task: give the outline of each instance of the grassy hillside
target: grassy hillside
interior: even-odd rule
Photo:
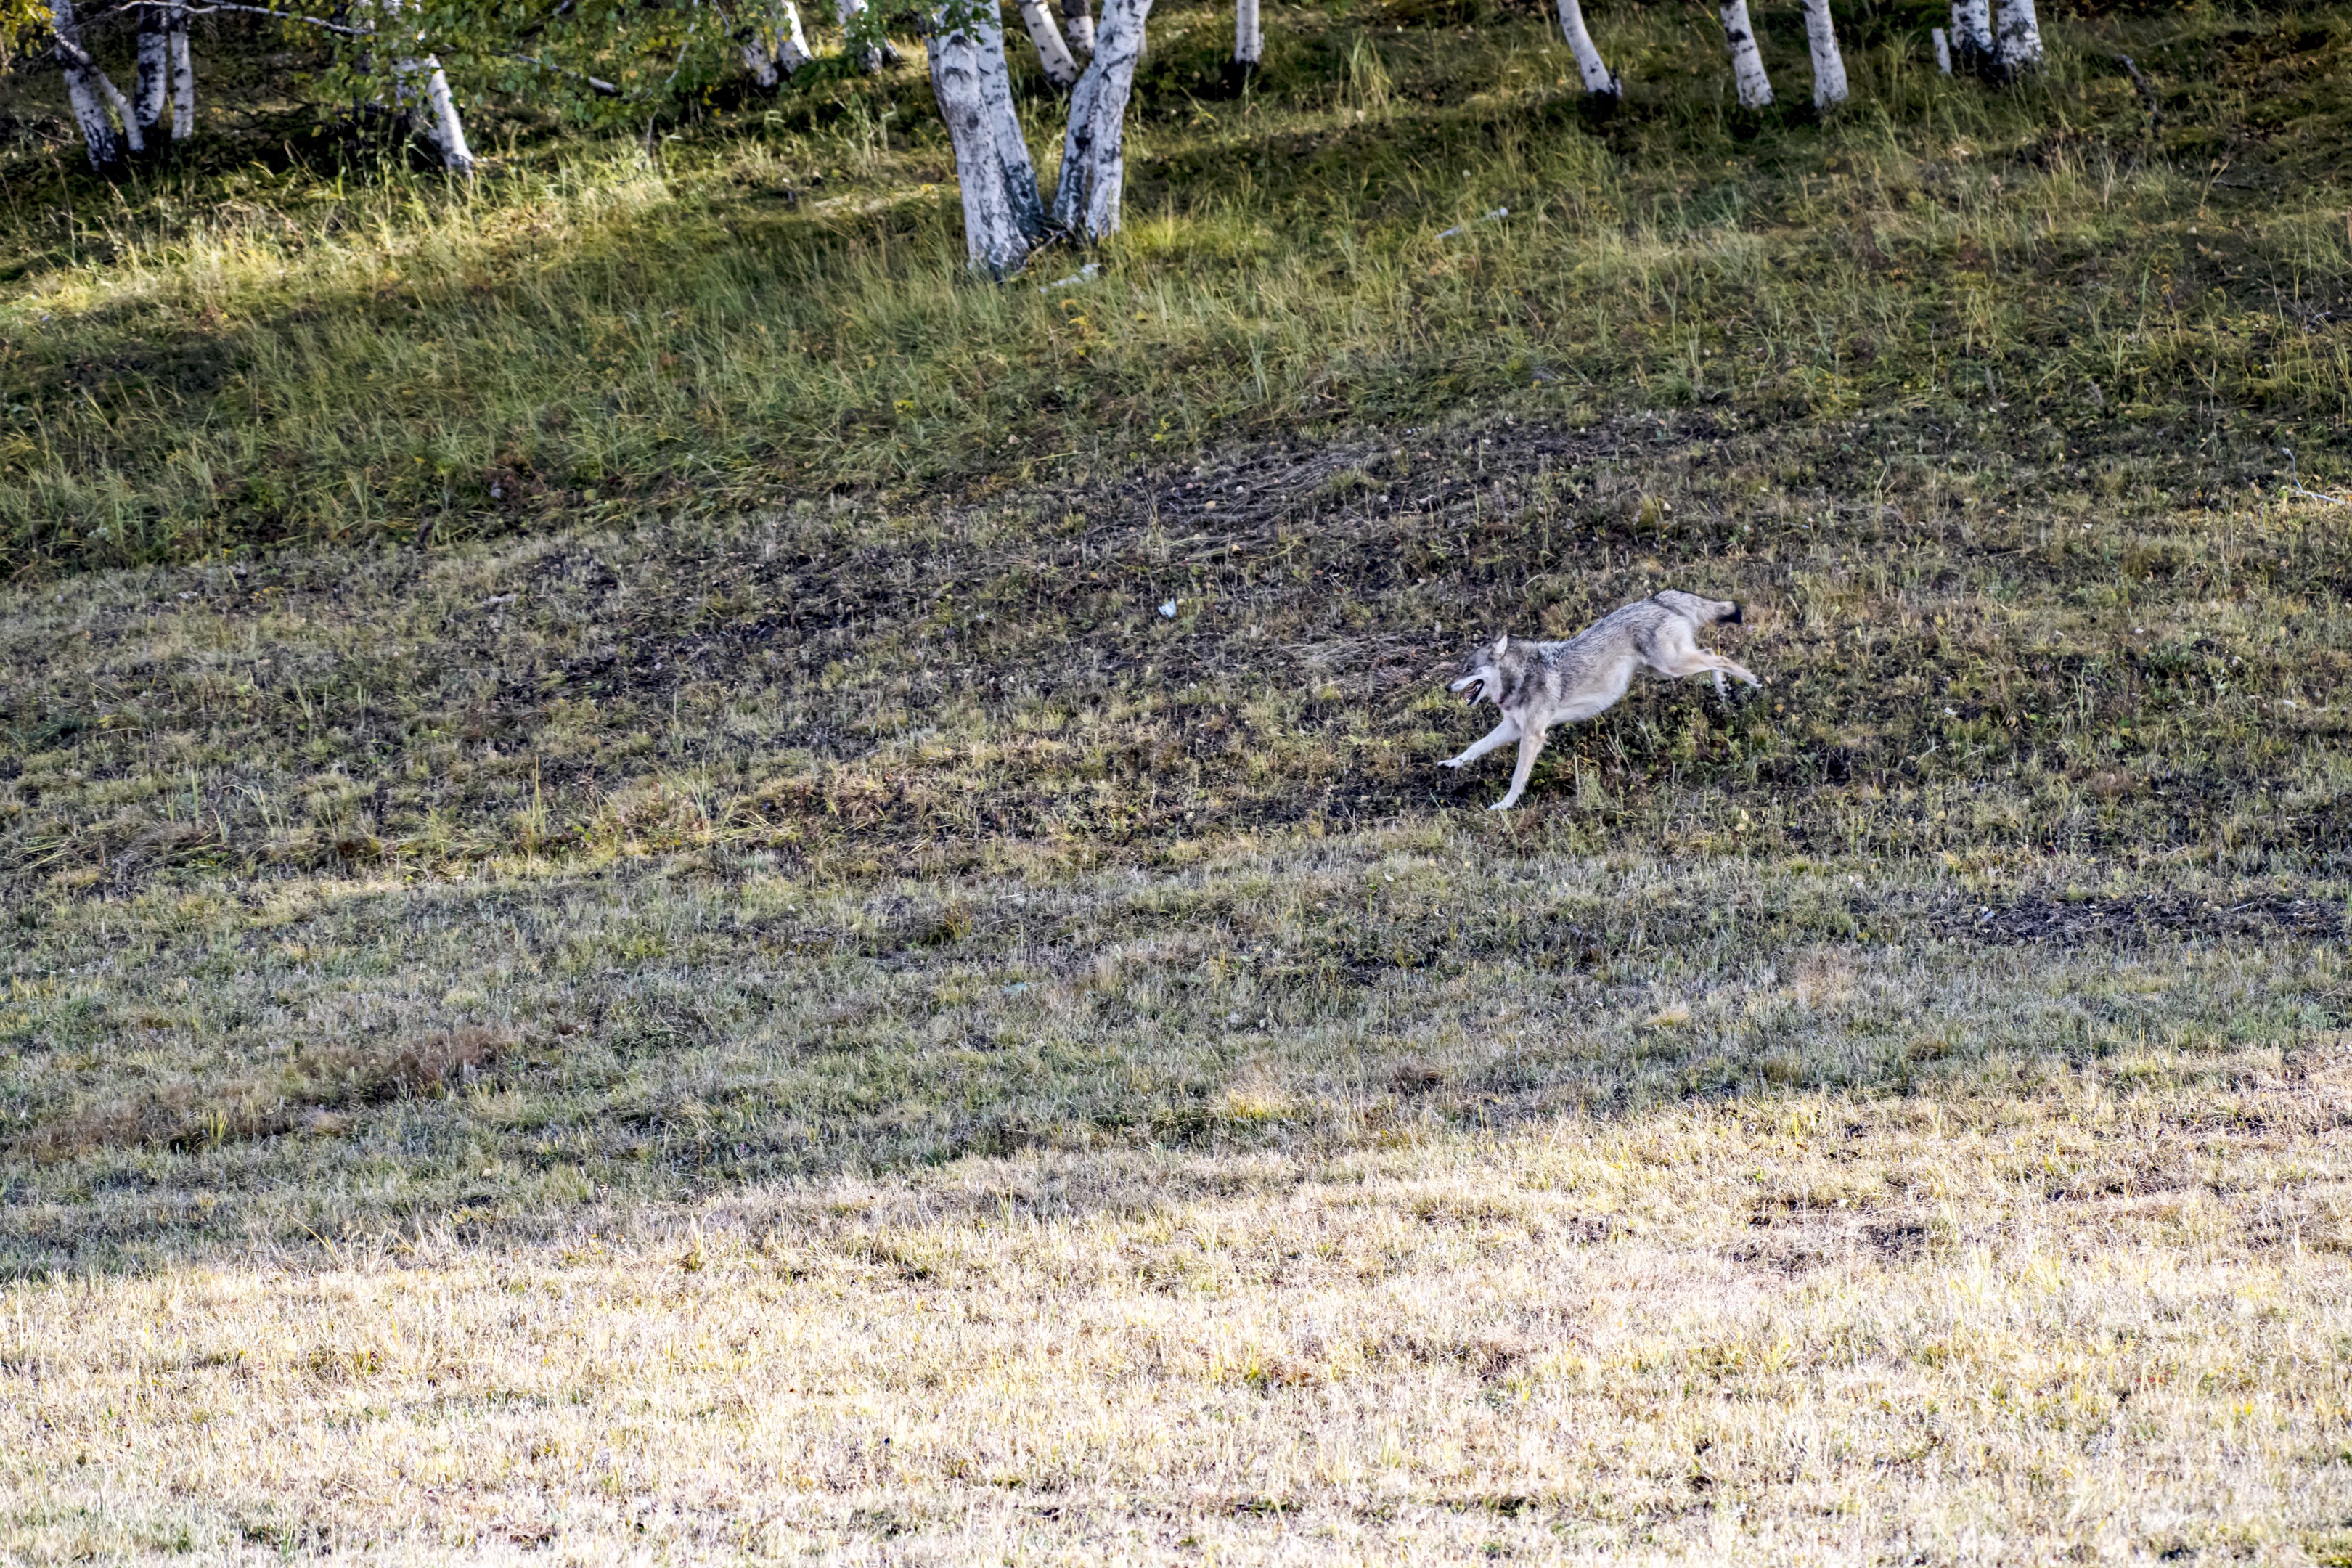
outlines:
[[[174,560],[277,540],[446,538],[581,516],[755,503],[877,484],[900,489],[1125,469],[1131,460],[1222,441],[1427,423],[1473,399],[1571,426],[1622,407],[1709,407],[1768,421],[1871,414],[2054,463],[2060,452],[2201,446],[2198,488],[2267,476],[2282,435],[2300,433],[2329,473],[2347,411],[2345,25],[2339,13],[2176,13],[2056,30],[2053,65],[2032,87],[1997,93],[1933,76],[1921,41],[1933,7],[1860,10],[1847,22],[1855,103],[1825,127],[1806,109],[1735,113],[1711,14],[1648,7],[1602,15],[1601,37],[1632,85],[1627,111],[1597,129],[1580,121],[1571,65],[1538,15],[1343,5],[1276,18],[1259,89],[1237,102],[1212,95],[1230,25],[1214,7],[1157,12],[1130,156],[1129,225],[1094,285],[1047,291],[964,283],[950,158],[919,72],[832,79],[661,138],[594,146],[520,132],[470,192],[407,174],[286,159],[300,126],[269,120],[220,143],[217,167],[168,172],[121,194],[82,179],[61,142],[6,161],[0,314],[0,557],[10,566]],[[1809,83],[1792,10],[1765,28],[1784,100],[1802,106]],[[2161,89],[2156,130],[2114,55],[2126,49]],[[1051,165],[1058,109],[1034,97],[1034,143]],[[1047,255],[1040,284],[1076,267]]]
[[[261,119],[115,199],[28,133],[6,153],[0,262],[0,1552],[36,1563],[144,1555],[958,1560],[2352,1561],[2346,839],[2352,510],[2286,488],[2342,485],[2351,342],[2342,66],[2352,12],[2051,15],[2053,69],[2016,91],[1933,79],[1910,11],[1849,17],[1852,111],[1737,116],[1706,14],[1595,9],[1632,101],[1589,123],[1538,17],[1404,7],[1281,13],[1251,96],[1214,97],[1220,16],[1156,12],[1125,236],[1089,282],[1058,254],[1009,289],[965,282],[920,63],[606,145],[484,122],[497,158],[477,187],[268,152]],[[1433,765],[1483,729],[1437,679],[1474,635],[1559,633],[1667,584],[1744,599],[1721,645],[1769,682],[1748,700],[1653,687],[1553,742],[1521,811],[1493,817],[1506,758],[1455,778]],[[1782,96],[1806,86],[1795,11],[1761,11]],[[2158,84],[2153,128],[2115,54]]]

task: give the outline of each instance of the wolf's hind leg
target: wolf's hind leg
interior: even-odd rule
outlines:
[[[1510,785],[1506,796],[1487,808],[1496,811],[1508,810],[1519,801],[1528,784],[1534,763],[1545,742],[1546,732],[1542,728],[1527,730],[1519,737],[1518,757]]]
[[[1694,647],[1673,650],[1665,661],[1654,667],[1668,679],[1682,679],[1701,673],[1712,674],[1718,695],[1725,692],[1724,676],[1727,674],[1754,688],[1761,688],[1760,680],[1738,663],[1723,657]]]
[[[1751,688],[1759,689],[1763,684],[1758,677],[1736,662],[1717,655],[1708,654],[1705,657],[1716,661],[1715,674],[1720,689],[1721,677],[1727,673],[1742,681]]]
[[[1506,716],[1494,730],[1454,757],[1442,761],[1438,765],[1457,769],[1520,737],[1519,726],[1516,721]]]

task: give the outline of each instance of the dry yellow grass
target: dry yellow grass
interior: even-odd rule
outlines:
[[[0,1299],[0,1550],[29,1563],[185,1552],[255,1559],[332,1549],[383,1560],[677,1561],[814,1553],[842,1561],[1133,1562],[1644,1559],[1749,1562],[2338,1561],[2352,1502],[2346,1136],[2352,1074],[2338,1040],[2294,1059],[2252,1052],[2229,1087],[2199,1094],[2056,1084],[2031,1095],[1869,1100],[1814,1094],[1312,1156],[1045,1155],[751,1193],[546,1244],[484,1246],[426,1231],[345,1247],[325,1266],[182,1265],[148,1275],[12,1283]]]

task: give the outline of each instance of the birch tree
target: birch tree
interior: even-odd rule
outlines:
[[[933,89],[954,149],[970,265],[1002,279],[1018,270],[1036,246],[1056,231],[1098,241],[1119,228],[1123,184],[1123,123],[1152,0],[1105,0],[1093,53],[1072,91],[1059,180],[1048,216],[1013,100],[996,0],[952,0],[935,14],[928,54]]]
[[[1846,102],[1849,93],[1848,84],[1828,0],[1803,0],[1814,87],[1813,102],[1818,109]]]
[[[1258,68],[1262,59],[1263,48],[1260,0],[1235,0],[1235,22],[1234,43],[1231,60],[1232,73],[1236,79],[1244,79]]]
[[[1120,227],[1123,183],[1123,121],[1137,67],[1142,55],[1146,23],[1153,0],[1105,0],[1094,55],[1072,94],[1060,175],[1053,208],[1054,228],[1097,242]]]
[[[899,55],[882,32],[880,17],[871,10],[867,0],[836,0],[836,16],[844,33],[846,51],[860,57],[865,69],[872,74],[899,61]]]
[[[135,110],[85,47],[79,20],[72,0],[50,0],[49,25],[54,49],[60,63],[69,105],[94,171],[110,174],[123,163],[125,152],[143,153],[144,141]]]
[[[172,117],[171,136],[174,143],[185,143],[193,139],[194,132],[195,77],[192,58],[188,12],[184,4],[173,4],[166,34],[166,62],[169,74]]]
[[[138,29],[136,34],[134,79],[131,100],[143,139],[153,140],[162,126],[169,86],[167,14],[173,7],[156,5],[137,6]]]
[[[173,142],[184,142],[193,137],[194,79],[189,49],[187,9],[182,0],[138,7],[139,28],[135,47],[135,78],[131,101],[142,139],[152,150],[168,137]],[[171,111],[168,129],[163,119],[167,104]]]
[[[931,83],[954,150],[970,264],[1001,279],[1017,270],[1048,232],[1034,171],[1013,104],[995,0],[953,0],[938,13],[927,53]],[[1080,93],[1100,62],[1100,51],[1079,81]]]
[[[1734,68],[1738,100],[1742,108],[1756,109],[1769,106],[1775,99],[1759,53],[1745,0],[1722,0],[1719,12]],[[1985,0],[1975,0],[1980,6]]]
[[[1091,57],[1095,47],[1095,26],[1088,0],[1062,0],[1064,30],[1069,46],[1077,56]]]
[[[755,83],[763,89],[772,90],[815,58],[808,46],[798,10],[793,0],[775,0],[746,34],[741,44],[741,57]]]
[[[446,170],[469,177],[476,167],[455,98],[438,58],[424,48],[425,37],[418,0],[363,0],[360,10],[368,15],[371,36],[386,48],[395,86],[395,101],[409,115],[413,127],[438,149]]]
[[[2000,0],[1995,45],[2000,68],[2004,75],[2016,75],[2039,67],[2044,59],[2044,48],[2039,28],[2035,0]]]
[[[1580,0],[1559,0],[1558,13],[1562,33],[1576,60],[1585,92],[1614,99],[1622,98],[1622,79],[1608,68],[1587,28]]]
[[[1988,0],[1950,0],[1950,45],[1957,68],[1981,76],[1991,74],[1998,58],[1991,32]]]
[[[1020,12],[1046,78],[1056,90],[1066,91],[1076,82],[1080,70],[1045,0],[1017,0]]]

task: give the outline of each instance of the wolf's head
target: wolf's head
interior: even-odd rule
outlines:
[[[1732,601],[1717,601],[1677,590],[1664,590],[1653,595],[1654,601],[1668,610],[1701,626],[1721,623],[1741,623],[1744,619],[1741,605]]]
[[[1457,679],[1451,682],[1447,689],[1462,694],[1465,703],[1475,705],[1483,700],[1495,701],[1499,707],[1503,693],[1509,639],[1507,634],[1470,649],[1462,658]]]

